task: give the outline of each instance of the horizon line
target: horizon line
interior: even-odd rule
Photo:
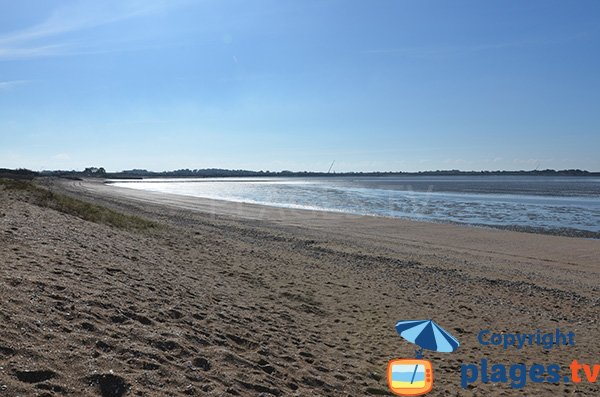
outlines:
[[[161,174],[167,173],[184,172],[196,173],[213,171],[230,172],[236,172],[280,174],[334,174],[338,175],[343,174],[406,174],[429,173],[535,173],[541,173],[545,172],[556,173],[574,172],[596,174],[600,172],[576,168],[554,169],[550,168],[542,169],[504,169],[472,170],[450,169],[423,170],[413,171],[394,170],[364,171],[313,171],[305,170],[295,171],[283,169],[279,170],[257,170],[238,168],[219,168],[215,167],[203,168],[182,168],[158,171],[139,168],[124,169],[116,171],[107,171],[102,167],[87,167],[82,170],[70,169],[45,169],[38,171],[31,170],[26,168],[15,168],[13,169],[0,167],[0,171],[4,170],[13,171],[25,171],[39,173],[84,173],[90,170],[98,170],[102,169],[107,174],[138,173]]]

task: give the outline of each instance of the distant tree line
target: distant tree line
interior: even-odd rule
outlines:
[[[307,171],[295,172],[286,170],[280,171],[260,171],[211,168],[199,169],[182,169],[156,172],[143,169],[134,169],[117,172],[106,172],[103,167],[89,167],[81,171],[41,171],[39,175],[48,176],[57,176],[71,178],[84,177],[117,178],[141,178],[164,177],[176,178],[180,177],[195,178],[218,177],[273,177],[277,176],[294,177],[306,177],[310,176],[327,177],[353,176],[357,177],[364,176],[449,176],[492,175],[515,176],[519,175],[542,176],[600,176],[600,172],[593,172],[577,169],[553,170],[554,169],[536,170],[504,171],[500,170],[492,171],[475,171],[443,170],[412,172],[391,171],[385,172],[347,172],[341,173],[311,172]],[[35,172],[26,170],[4,170],[10,172],[31,175],[38,175]],[[0,168],[0,174],[4,171]]]

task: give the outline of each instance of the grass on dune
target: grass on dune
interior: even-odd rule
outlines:
[[[4,178],[0,178],[0,186],[5,189],[22,192],[25,196],[26,200],[41,207],[49,208],[93,222],[107,225],[127,230],[145,230],[157,228],[159,226],[156,222],[150,221],[140,217],[121,213],[108,208],[81,200],[62,194],[53,192],[37,185],[30,181]]]

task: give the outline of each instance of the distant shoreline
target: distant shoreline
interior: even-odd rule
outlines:
[[[545,176],[600,177],[600,172],[592,172],[584,170],[546,170],[514,171],[471,171],[449,170],[409,172],[395,171],[361,172],[314,172],[302,171],[298,172],[286,171],[263,171],[216,169],[209,169],[189,170],[164,171],[158,172],[143,170],[127,170],[119,172],[96,173],[92,172],[58,171],[41,172],[40,175],[49,176],[100,176],[114,179],[131,178],[158,178],[162,177],[177,178],[188,178],[193,177],[197,178],[220,177],[383,177],[404,176],[408,177],[431,176]]]
[[[406,217],[400,217],[339,211],[328,209],[297,208],[279,205],[262,203],[255,203],[247,201],[235,201],[223,199],[209,198],[143,190],[138,190],[113,186],[109,183],[88,179],[81,182],[66,183],[69,185],[77,185],[79,190],[82,186],[86,191],[117,196],[121,199],[133,199],[161,205],[169,204],[189,209],[193,207],[201,211],[215,211],[221,215],[246,216],[251,213],[265,214],[270,213],[290,213],[309,216],[321,213],[317,216],[340,218],[370,218],[379,219],[383,222],[394,222],[423,223],[427,225],[450,225],[461,228],[473,228],[477,230],[497,230],[538,235],[555,236],[584,239],[600,240],[600,233],[596,232],[565,227],[559,228],[548,228],[518,225],[500,225],[458,222],[450,220],[429,220]],[[103,188],[110,186],[109,190]]]
[[[104,180],[105,184],[117,187],[187,196],[202,199],[222,200],[227,202],[262,205],[275,208],[285,208],[410,220],[433,223],[443,223],[582,238],[600,239],[600,230],[563,214],[564,207],[548,209],[548,200],[558,200],[553,206],[575,206],[588,221],[595,218],[594,213],[589,213],[585,203],[600,209],[595,203],[600,191],[600,184],[594,180],[586,181],[556,177],[546,180],[542,177],[522,176],[496,176],[492,177],[468,176],[436,176],[406,177],[391,177],[345,177],[337,178],[307,177],[298,179],[282,177],[194,178],[169,178],[115,179]],[[454,211],[464,205],[469,206],[460,210],[463,214],[459,216]],[[415,207],[417,196],[422,203],[433,202]],[[344,203],[340,202],[338,192],[343,192]],[[231,184],[242,184],[232,191]],[[355,193],[353,187],[367,193]],[[556,211],[555,215],[548,215],[548,211]],[[280,191],[280,186],[288,186],[284,190]],[[296,186],[296,179],[302,184]],[[584,188],[592,185],[598,188]],[[268,186],[279,187],[274,190]],[[530,220],[523,221],[524,216]]]
[[[20,177],[53,176],[70,178],[91,177],[97,177],[113,179],[120,179],[125,178],[129,179],[152,178],[160,177],[179,178],[234,177],[257,177],[262,176],[279,177],[320,177],[401,176],[411,177],[416,176],[549,176],[600,177],[600,171],[590,171],[578,169],[570,169],[556,170],[552,169],[538,170],[520,170],[516,171],[498,170],[477,171],[443,170],[410,172],[396,171],[350,172],[334,172],[292,171],[262,171],[208,168],[202,169],[183,169],[167,171],[150,171],[143,169],[124,170],[116,172],[107,172],[103,167],[89,167],[82,171],[70,170],[47,170],[39,172],[23,169],[12,169],[0,168],[0,176]]]

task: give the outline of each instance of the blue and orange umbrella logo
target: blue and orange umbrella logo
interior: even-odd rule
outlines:
[[[457,339],[438,325],[433,320],[413,320],[409,321],[399,321],[396,325],[397,332],[406,340],[418,346],[415,359],[399,359],[391,360],[388,364],[387,376],[389,389],[395,394],[402,396],[416,396],[425,394],[432,390],[433,386],[433,368],[430,362],[422,359],[422,354],[424,349],[439,352],[453,352],[459,347],[459,343]]]

